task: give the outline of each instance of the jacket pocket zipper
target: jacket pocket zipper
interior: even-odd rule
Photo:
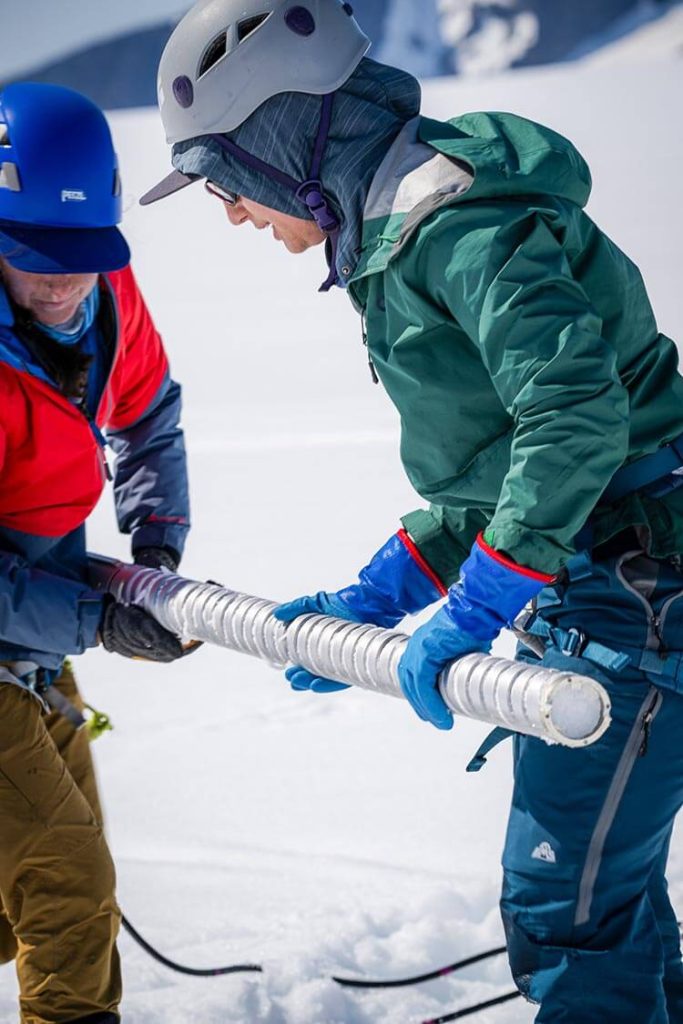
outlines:
[[[639,757],[643,757],[648,753],[651,725],[653,720],[659,709],[662,699],[662,695],[657,691],[643,716],[641,733],[642,739],[638,754]]]
[[[640,555],[641,551],[633,551],[624,554],[615,566],[616,574],[623,587],[638,599],[645,608],[647,620],[647,636],[645,645],[646,649],[662,652],[663,648],[661,637],[661,617],[657,615],[648,601],[625,577],[622,567],[624,562],[631,556]]]

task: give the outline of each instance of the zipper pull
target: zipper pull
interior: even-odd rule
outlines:
[[[661,632],[661,620],[658,615],[654,614],[651,618],[651,623],[653,631],[660,645],[657,652],[661,659],[666,659],[668,652],[663,640]]]
[[[651,711],[648,711],[646,715],[644,716],[642,726],[642,740],[638,755],[640,757],[645,757],[648,751],[651,724],[653,715]]]
[[[107,453],[108,441],[98,426],[95,420],[87,410],[87,406],[82,408],[97,442],[101,456],[103,470],[105,477],[108,482],[113,482],[114,477],[107,458]]]
[[[368,366],[373,384],[379,384],[379,379],[372,359],[369,353],[365,310],[361,311],[361,322],[362,340],[366,350]]]
[[[105,449],[101,449],[103,467],[106,478],[108,482],[112,483],[114,479],[113,475],[107,456]]]
[[[104,473],[108,482],[112,483],[114,478],[107,455],[108,442],[93,420],[93,428],[99,445]]]
[[[648,750],[650,736],[651,726],[654,716],[654,714],[659,702],[658,694],[651,703],[642,720],[642,740],[638,755],[639,757],[643,757],[647,754]]]

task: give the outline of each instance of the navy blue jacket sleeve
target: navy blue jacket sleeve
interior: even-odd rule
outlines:
[[[17,648],[17,657],[26,657],[27,653],[45,652],[52,657],[39,657],[40,663],[48,667],[58,667],[64,654],[78,654],[98,643],[97,633],[102,612],[103,595],[93,591],[84,583],[51,574],[33,567],[18,555],[0,552],[0,633],[4,649]]]
[[[148,409],[135,423],[124,429],[108,431],[107,437],[116,456],[114,490],[117,518],[121,532],[132,534],[132,552],[146,546],[163,546],[171,549],[181,557],[190,523],[188,480],[184,436],[179,424],[181,411],[181,387],[167,375]]]

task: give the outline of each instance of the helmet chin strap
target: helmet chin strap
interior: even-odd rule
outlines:
[[[299,182],[293,177],[252,155],[224,135],[213,133],[208,136],[239,161],[288,189],[304,204],[320,229],[327,237],[329,244],[326,250],[329,263],[329,273],[319,290],[326,293],[337,282],[336,257],[340,228],[339,221],[332,209],[329,201],[324,192],[319,175],[330,126],[334,93],[323,95],[320,119],[308,178],[303,182]]]

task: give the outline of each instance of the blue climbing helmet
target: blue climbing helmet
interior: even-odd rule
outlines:
[[[122,219],[121,189],[117,160],[106,118],[96,105],[76,91],[48,84],[16,83],[0,91],[0,255],[15,269],[36,273],[98,273],[125,268],[131,256],[126,242],[116,225]]]

